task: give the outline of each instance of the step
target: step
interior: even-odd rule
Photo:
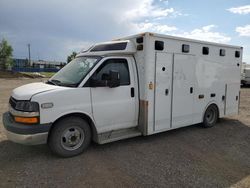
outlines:
[[[134,137],[142,135],[142,134],[138,129],[137,127],[132,127],[134,128],[120,129],[122,130],[111,131],[104,133],[99,134],[98,137],[98,142],[99,144],[103,144],[111,142],[120,140]]]

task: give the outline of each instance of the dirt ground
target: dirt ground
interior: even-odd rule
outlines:
[[[62,188],[67,187],[199,187],[241,187],[245,188],[250,187],[250,88],[242,88],[241,92],[240,115],[221,119],[215,127],[207,129],[202,128],[198,125],[196,125],[151,136],[134,138],[103,145],[92,144],[88,150],[81,155],[73,158],[65,159],[59,158],[53,155],[46,145],[38,146],[25,146],[13,143],[7,140],[3,132],[2,122],[0,120],[0,187],[58,187]],[[0,117],[2,120],[2,113],[8,110],[8,100],[12,89],[16,87],[27,83],[39,81],[39,79],[0,79]]]

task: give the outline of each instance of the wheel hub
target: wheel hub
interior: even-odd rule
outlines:
[[[214,121],[215,113],[213,110],[209,110],[206,115],[207,122],[212,123]]]
[[[80,148],[84,140],[84,134],[83,130],[77,127],[70,127],[63,132],[61,140],[62,147],[67,150],[74,150]]]

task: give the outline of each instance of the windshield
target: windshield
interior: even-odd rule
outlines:
[[[76,87],[85,77],[89,72],[96,64],[101,58],[102,57],[77,57],[69,63],[58,72],[51,78],[49,79],[47,83],[50,84],[62,86]]]

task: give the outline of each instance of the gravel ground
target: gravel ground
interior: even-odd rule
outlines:
[[[52,154],[46,145],[38,146],[26,146],[15,144],[7,140],[3,132],[2,123],[0,121],[0,187],[58,187],[62,188],[67,187],[199,187],[250,187],[250,88],[243,88],[241,91],[240,115],[222,119],[215,127],[208,129],[204,129],[197,125],[184,128],[146,137],[139,137],[125,140],[103,145],[92,144],[86,152],[79,156],[73,158],[65,159],[58,158]],[[14,79],[10,80],[0,79],[0,118],[2,118],[2,113],[7,110],[8,100],[12,89],[20,85],[40,80],[34,79]]]

